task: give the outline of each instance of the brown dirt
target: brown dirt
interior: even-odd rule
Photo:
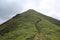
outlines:
[[[38,33],[37,33],[34,38],[33,40],[41,40],[40,34]]]

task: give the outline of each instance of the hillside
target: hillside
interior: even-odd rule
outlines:
[[[0,40],[37,40],[36,38],[38,38],[39,37],[39,40],[60,40],[60,25],[59,25],[60,24],[60,21],[57,20],[49,17],[51,17],[46,16],[38,12],[36,12],[35,10],[32,10],[32,9],[29,10],[20,14],[18,14],[6,22],[0,25]],[[39,36],[38,35],[39,35]],[[37,36],[38,36],[38,37]]]

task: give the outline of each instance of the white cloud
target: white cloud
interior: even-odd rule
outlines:
[[[40,0],[39,6],[37,10],[42,13],[44,14],[52,17],[60,20],[60,12],[58,8],[60,8],[60,4],[59,6],[60,3],[56,2],[58,0]],[[56,11],[56,9],[57,9],[57,10]],[[59,11],[59,12],[58,13],[58,11]]]
[[[47,12],[51,12],[49,11],[53,10],[54,4],[55,4],[55,0],[41,0],[40,4],[38,8],[38,10],[44,13]]]

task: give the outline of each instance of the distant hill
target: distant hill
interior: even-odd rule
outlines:
[[[32,9],[30,9],[20,14],[18,14],[6,22],[0,25],[0,40],[60,40],[60,21],[59,21],[55,19],[42,14]]]

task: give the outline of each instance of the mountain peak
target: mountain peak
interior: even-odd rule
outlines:
[[[30,10],[35,10],[33,9],[27,9]]]
[[[32,11],[37,12],[35,11],[37,10],[31,9],[26,10],[31,12]]]

